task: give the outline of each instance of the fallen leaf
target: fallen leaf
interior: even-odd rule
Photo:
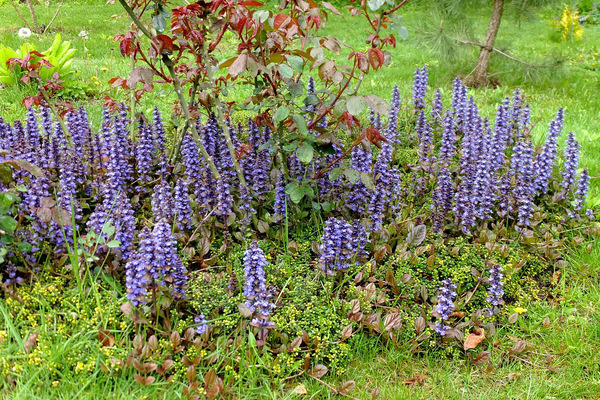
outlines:
[[[325,375],[328,371],[328,368],[325,366],[321,364],[317,364],[312,370],[309,374],[309,375],[314,377],[316,378],[320,378]]]
[[[32,332],[34,333],[30,334],[26,341],[25,340],[24,347],[25,353],[29,353],[35,346],[37,342],[38,332]]]
[[[424,376],[419,373],[416,376],[410,379],[404,381],[403,383],[408,386],[414,385],[416,384],[420,386],[423,385],[425,378]]]
[[[115,343],[115,339],[113,335],[109,332],[101,328],[100,328],[98,332],[98,338],[103,347],[113,347]]]
[[[469,334],[464,343],[464,350],[475,349],[485,338],[485,334],[484,330],[480,328],[476,328],[473,332]]]
[[[293,391],[294,394],[304,395],[308,394],[308,392],[304,384],[299,384],[301,385],[296,386]]]

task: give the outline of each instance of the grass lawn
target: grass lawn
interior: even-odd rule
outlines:
[[[408,399],[594,399],[600,397],[600,241],[578,243],[575,232],[569,242],[568,265],[558,271],[553,288],[553,298],[517,305],[525,309],[516,322],[499,326],[488,349],[491,353],[489,367],[470,361],[461,351],[444,358],[422,347],[415,355],[409,346],[382,345],[377,337],[360,333],[352,338],[352,352],[347,370],[342,376],[325,375],[322,380],[337,388],[348,380],[356,381],[356,389],[348,394],[355,398]],[[565,109],[565,132],[574,131],[582,147],[581,165],[589,168],[592,180],[588,201],[597,206],[600,202],[600,185],[595,177],[600,171],[600,97],[600,25],[585,25],[582,41],[568,43],[552,40],[555,30],[550,21],[562,6],[558,3],[538,9],[519,24],[509,11],[503,20],[496,46],[523,60],[533,62],[549,55],[558,55],[564,60],[560,69],[531,80],[523,80],[519,73],[510,72],[515,65],[494,54],[491,69],[503,83],[497,87],[471,91],[485,116],[494,118],[496,106],[517,88],[525,92],[531,105],[537,144],[542,142],[549,123],[560,106]],[[148,386],[137,385],[132,370],[105,373],[96,359],[121,356],[98,346],[98,326],[107,326],[114,314],[103,314],[104,300],[83,297],[80,304],[65,304],[65,314],[85,312],[94,319],[66,342],[58,340],[26,356],[15,356],[17,347],[26,345],[27,337],[21,326],[12,324],[5,298],[0,301],[0,360],[27,356],[29,361],[18,373],[20,379],[14,389],[3,393],[0,382],[0,397],[8,399],[171,399],[182,398],[181,389],[161,382]],[[129,21],[118,4],[107,4],[102,0],[83,4],[65,3],[52,28],[77,49],[74,65],[76,76],[93,96],[78,102],[86,105],[93,126],[99,126],[102,97],[108,95],[129,102],[125,94],[109,87],[107,82],[111,77],[128,74],[130,62],[122,58],[113,36],[128,29]],[[428,11],[426,4],[408,5],[402,12],[410,38],[399,43],[392,53],[392,65],[364,78],[361,90],[364,94],[375,93],[387,99],[394,85],[399,86],[403,101],[410,102],[413,71],[418,67],[428,65],[430,88],[441,87],[445,105],[449,103],[452,79],[469,71],[474,65],[477,53],[473,48],[461,54],[452,64],[444,61],[419,40],[419,28]],[[230,393],[232,398],[255,399],[324,399],[343,398],[323,383],[305,375],[292,379],[269,378],[270,370],[259,359],[245,360],[247,367],[236,378]],[[342,18],[331,15],[325,29],[328,34],[360,48],[365,29],[362,20],[344,11]],[[25,42],[16,35],[22,24],[10,4],[0,5],[0,43],[15,48]],[[60,293],[46,293],[41,289],[30,297],[38,302],[44,324],[37,327],[40,332],[59,332],[67,328],[45,313],[55,309]],[[20,104],[22,97],[31,93],[24,89],[2,88],[0,92],[0,115],[6,119],[23,118],[25,111]],[[168,116],[175,98],[170,89],[158,89],[143,98],[140,108],[150,113],[155,104]],[[74,357],[87,353],[92,367],[85,365],[70,374],[57,372],[64,358]],[[487,17],[474,19],[479,10],[471,10],[472,31],[480,38],[486,33]],[[54,34],[46,34],[38,41],[34,34],[28,39],[41,51],[51,44]],[[38,18],[42,23],[52,18],[54,7],[38,6]],[[215,358],[239,361],[217,348]],[[113,282],[103,282],[106,297],[111,295]],[[526,351],[514,350],[519,341],[527,341]],[[229,95],[235,99],[244,98],[248,93],[236,91]],[[111,332],[118,338],[132,327],[124,324],[121,332]],[[90,34],[86,42],[78,36],[83,29]],[[1,344],[11,337],[11,347]],[[27,15],[26,8],[20,5],[21,12]],[[0,379],[7,373],[0,368]]]

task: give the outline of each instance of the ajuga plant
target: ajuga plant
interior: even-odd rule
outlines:
[[[484,243],[491,263],[514,245],[547,262],[561,258],[551,242],[573,224],[587,224],[593,213],[584,208],[590,180],[587,169],[578,174],[580,145],[570,133],[564,152],[558,145],[565,116],[559,109],[542,146],[536,149],[531,139],[532,114],[521,91],[499,104],[496,116],[484,116],[458,77],[448,98],[428,88],[427,68],[418,68],[412,99],[401,101],[400,92],[411,93],[411,84],[399,82],[388,103],[376,96],[344,93],[361,74],[384,65],[383,45],[393,45],[394,36],[381,36],[381,29],[403,3],[382,5],[374,18],[366,1],[360,2],[374,32],[366,52],[353,51],[350,71],[327,61],[325,52],[339,49],[337,39],[315,39],[314,30],[324,23],[324,6],[301,2],[285,3],[281,14],[259,8],[255,1],[198,3],[172,8],[171,30],[163,35],[159,21],[152,32],[144,23],[150,19],[141,3],[132,8],[122,2],[147,40],[130,31],[119,38],[123,53],[146,65],[137,67],[130,79],[116,78],[112,84],[135,90],[136,97],[151,89],[156,77],[174,85],[183,119],[172,146],[166,146],[164,119],[156,109],[147,117],[121,104],[107,102],[99,126],[92,126],[85,109],[71,110],[64,121],[46,107],[28,110],[26,121],[0,122],[1,158],[10,164],[11,180],[2,180],[3,193],[22,192],[23,202],[13,210],[16,241],[32,244],[7,250],[1,271],[4,281],[24,283],[40,264],[64,275],[66,253],[93,237],[98,243],[70,261],[85,257],[87,272],[110,274],[115,285],[121,284],[133,320],[157,332],[184,326],[207,339],[222,332],[238,334],[250,325],[264,345],[287,350],[265,354],[293,356],[292,337],[329,317],[359,326],[397,343],[399,312],[381,315],[387,307],[367,316],[362,312],[373,302],[390,301],[420,308],[419,336],[426,328],[425,315],[433,323],[427,333],[447,339],[455,329],[453,307],[464,307],[465,276],[436,264],[436,249],[460,240],[474,247]],[[480,284],[470,288],[479,306],[494,309],[494,317],[501,318],[511,281],[503,282],[502,269],[491,269],[487,283],[479,270]],[[409,260],[428,254],[427,269],[417,272],[423,284],[415,297],[404,295],[393,270],[381,271],[389,254]],[[236,82],[258,85],[247,103],[226,108],[219,98],[222,89]],[[213,74],[219,43],[229,29],[240,39],[239,54],[219,64],[223,73]],[[321,79],[302,82],[309,57],[294,45],[297,36],[313,43],[310,59]],[[190,286],[215,296],[208,305],[192,304]],[[291,328],[280,323],[283,311],[306,319]],[[304,339],[301,353],[320,350],[319,341]],[[155,22],[164,19],[167,6],[160,1],[153,9]],[[443,281],[436,306],[426,285],[438,287]],[[276,69],[262,63],[271,58],[285,60]],[[291,264],[303,274],[286,276]],[[298,241],[284,240],[283,233],[297,236]],[[306,16],[306,28],[294,22]],[[275,243],[286,243],[285,249],[276,248]],[[235,112],[244,107],[244,119]],[[259,40],[267,32],[271,40]]]

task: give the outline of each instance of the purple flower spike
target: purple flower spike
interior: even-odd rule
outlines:
[[[435,331],[443,337],[451,327],[444,324],[444,323],[451,315],[454,310],[455,306],[453,302],[457,294],[455,291],[457,287],[456,285],[452,283],[451,279],[442,280],[442,285],[439,289],[438,300],[436,307],[434,316],[440,318],[442,322],[435,322]]]
[[[589,188],[590,178],[588,170],[585,167],[581,172],[577,187],[575,195],[575,203],[574,210],[578,211],[582,210],[586,199]]]
[[[492,306],[487,310],[491,316],[492,315],[499,311],[496,307],[504,304],[502,297],[504,295],[503,284],[504,286],[503,279],[502,269],[499,264],[495,264],[490,268],[489,273],[490,271],[489,283],[488,296],[485,300]]]
[[[573,189],[575,182],[576,172],[579,164],[580,146],[572,132],[570,132],[567,138],[566,147],[564,155],[565,160],[564,164],[563,179],[561,185],[564,191],[565,198],[567,197],[569,192]]]
[[[270,312],[277,306],[269,301],[273,295],[267,290],[265,270],[264,269],[267,263],[264,253],[255,240],[246,251],[244,257],[244,268],[245,284],[243,294],[247,298],[246,305],[254,315],[252,322],[254,325],[267,326],[273,326],[269,320]]]
[[[208,326],[207,321],[203,313],[194,318],[194,322],[196,325],[196,333],[200,335],[204,333],[208,330]]]

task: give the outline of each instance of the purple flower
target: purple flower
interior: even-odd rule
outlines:
[[[504,304],[502,297],[504,293],[503,286],[503,278],[502,269],[499,264],[495,264],[489,269],[490,275],[488,280],[490,285],[488,291],[488,296],[486,300],[492,307],[487,311],[492,315],[499,311],[496,307]]]
[[[171,295],[176,299],[180,299],[185,297],[186,284],[188,279],[186,269],[183,264],[177,253],[176,246],[176,242],[171,232],[171,227],[167,220],[163,219],[154,226],[152,233],[153,249],[152,259],[153,265],[161,278],[161,285],[166,286],[171,288]]]
[[[152,179],[150,175],[152,166],[154,148],[152,133],[152,127],[145,124],[142,118],[140,118],[138,128],[138,141],[135,148],[135,156],[137,171],[137,178],[140,192],[145,192],[146,188],[141,187],[151,181]]]
[[[194,318],[194,322],[196,325],[196,333],[200,335],[204,333],[208,330],[208,326],[207,321],[203,313]]]
[[[424,100],[426,93],[428,78],[427,67],[425,66],[420,69],[418,67],[414,74],[413,93],[413,103],[417,109],[421,109],[425,108],[425,104]]]
[[[550,122],[548,136],[541,152],[537,156],[535,160],[535,170],[538,172],[534,179],[534,187],[537,193],[547,193],[548,185],[551,178],[555,161],[558,151],[557,146],[557,142],[562,130],[564,121],[564,113],[562,108],[558,110],[555,120]]]
[[[324,231],[321,240],[319,265],[324,272],[328,274],[332,274],[338,270],[348,268],[351,264],[352,260],[359,256],[363,255],[365,245],[369,242],[368,235],[362,226],[356,223],[353,225],[348,223],[344,220],[331,217],[325,223]]]
[[[274,213],[275,218],[277,221],[284,220],[287,214],[286,211],[286,202],[287,196],[285,192],[285,185],[284,178],[283,174],[277,182],[275,188]]]
[[[175,187],[174,192],[174,203],[176,216],[178,225],[180,230],[191,229],[192,211],[190,204],[189,195],[187,185],[183,179],[179,179]]]
[[[589,189],[590,179],[588,169],[584,168],[581,173],[580,176],[575,194],[575,203],[574,210],[579,212],[583,208],[587,195]]]
[[[437,183],[432,195],[433,225],[435,230],[438,232],[443,228],[444,221],[448,212],[452,210],[454,191],[454,186],[450,172],[447,166],[445,166],[440,168],[437,177]]]
[[[456,152],[456,136],[454,128],[454,122],[451,112],[447,111],[443,119],[443,127],[441,143],[439,154],[440,161],[443,161],[449,163],[451,162],[453,157]]]
[[[564,164],[563,179],[561,185],[564,191],[564,196],[567,197],[569,191],[573,189],[579,163],[580,146],[572,132],[570,132],[567,137],[566,148],[564,154]]]
[[[431,111],[434,124],[438,124],[438,125],[442,122],[443,110],[443,103],[440,89],[438,88],[435,93],[434,97]]]
[[[535,190],[533,184],[534,171],[533,158],[533,148],[530,141],[520,140],[515,146],[513,150],[513,155],[511,161],[511,167],[515,174],[516,181],[513,193],[517,210],[517,220],[520,225],[529,225],[533,210],[533,198],[535,194]]]
[[[154,188],[154,192],[152,195],[152,214],[156,222],[163,220],[169,221],[169,223],[173,221],[173,217],[175,210],[174,200],[171,191],[171,187],[166,180],[161,180]]]
[[[419,140],[420,151],[419,152],[420,157],[420,161],[426,163],[430,162],[430,158],[433,148],[433,140],[431,128],[428,122],[427,122],[425,113],[422,109],[419,113],[417,121],[416,129]]]
[[[260,321],[268,321],[270,313],[276,306],[270,302],[272,295],[267,289],[266,280],[265,267],[267,263],[264,253],[255,240],[246,251],[244,257],[244,270],[245,284],[243,293],[247,300],[245,304],[254,315],[253,323],[257,323]]]
[[[446,279],[442,281],[442,285],[439,289],[438,300],[435,310],[434,316],[440,318],[441,322],[435,322],[435,331],[442,336],[451,328],[443,323],[451,316],[455,306],[453,302],[457,294],[455,291],[457,287],[452,283],[451,279]]]

